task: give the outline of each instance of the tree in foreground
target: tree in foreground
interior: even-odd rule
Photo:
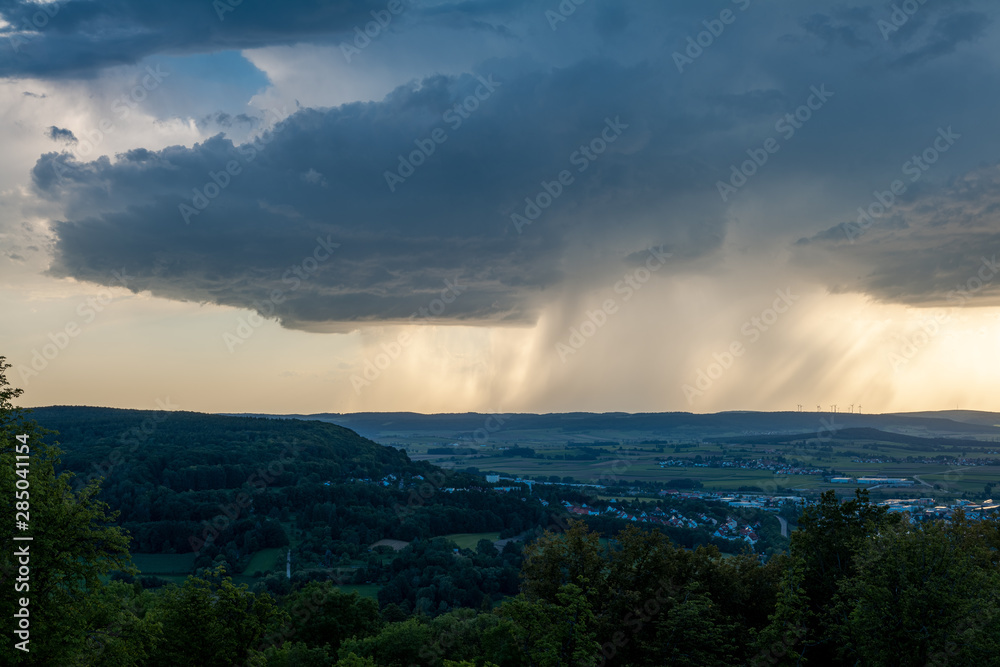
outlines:
[[[856,575],[842,583],[839,610],[843,636],[848,638],[841,653],[844,662],[860,659],[863,664],[890,664],[906,667],[957,665],[1000,665],[1000,571],[997,567],[997,549],[984,535],[997,525],[993,522],[969,524],[960,514],[951,524],[934,523],[921,527],[896,526],[866,538],[857,555]]]
[[[11,665],[140,664],[145,657],[149,638],[156,635],[155,623],[137,616],[129,593],[123,589],[106,590],[100,579],[115,571],[132,572],[126,534],[113,524],[116,515],[96,497],[99,487],[96,479],[75,493],[71,486],[72,472],[57,473],[60,450],[42,439],[49,433],[27,418],[26,410],[15,407],[13,402],[23,391],[10,386],[4,372],[10,365],[0,355],[0,503],[0,525],[6,535],[31,536],[31,541],[4,540],[7,545],[0,553],[0,615],[4,620],[4,637],[12,638],[14,617],[22,598],[27,600],[30,640],[25,651],[3,649]],[[31,452],[29,459],[18,459],[26,450]],[[17,467],[19,461],[30,465]]]
[[[805,659],[813,666],[839,665],[845,644],[844,625],[839,622],[838,609],[842,585],[857,574],[857,555],[865,539],[897,525],[900,520],[899,515],[888,514],[888,508],[871,503],[866,490],[857,490],[854,499],[842,503],[832,491],[824,492],[817,503],[806,508],[799,520],[800,529],[792,533],[789,558],[785,563],[785,578],[779,586],[779,600],[770,625],[759,635],[756,644],[758,657],[779,655],[777,664],[801,664]]]
[[[320,647],[327,645],[334,655],[344,639],[363,638],[376,634],[383,626],[377,603],[371,599],[361,597],[357,592],[346,593],[336,588],[331,581],[320,582],[311,582],[286,597],[281,604],[294,620],[297,630],[291,638],[296,642],[301,642],[311,647]]]
[[[205,578],[192,576],[187,578],[183,586],[171,586],[155,601],[155,612],[163,624],[163,640],[159,642],[148,663],[152,667],[171,667],[179,665],[226,665],[263,664],[261,651],[257,647],[270,630],[287,618],[286,614],[277,609],[270,595],[254,595],[245,584],[237,585],[218,568]]]
[[[599,661],[600,644],[596,641],[595,618],[584,591],[587,582],[581,578],[577,584],[567,583],[560,586],[552,602],[545,599],[531,599],[521,595],[502,604],[498,611],[499,616],[512,621],[514,641],[524,654],[526,667],[591,667]]]

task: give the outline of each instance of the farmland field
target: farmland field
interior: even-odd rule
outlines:
[[[750,432],[743,436],[731,433],[709,439],[675,430],[670,436],[650,430],[600,429],[584,433],[565,427],[546,429],[503,429],[487,438],[469,439],[468,434],[392,433],[382,441],[405,449],[413,459],[425,460],[447,468],[464,469],[547,482],[602,484],[628,482],[651,483],[670,488],[732,492],[757,486],[761,491],[790,491],[810,495],[829,489],[851,494],[857,484],[834,484],[824,479],[833,475],[853,477],[870,476],[904,477],[914,481],[914,486],[872,489],[873,498],[923,495],[985,497],[987,484],[1000,481],[1000,467],[991,465],[961,465],[957,459],[974,458],[981,464],[1000,459],[995,436],[965,435],[961,423],[938,432],[907,423],[892,426],[893,431],[881,431],[867,426],[870,421],[892,417],[849,415],[837,415],[837,431],[821,429],[798,433]],[[708,458],[782,461],[798,467],[823,469],[826,475],[783,474],[760,468],[695,466]],[[669,458],[684,460],[686,465],[660,467],[659,462]],[[455,446],[456,455],[428,454]],[[515,448],[532,448],[523,456]]]
[[[348,585],[342,585],[338,587],[342,592],[347,593],[357,592],[362,597],[369,598],[377,600],[378,592],[381,587],[376,584],[352,584]]]
[[[194,553],[184,554],[140,554],[132,554],[132,561],[143,575],[155,575],[164,578],[169,578],[163,575],[180,575],[181,580],[193,571],[193,565],[196,557]]]
[[[269,548],[258,551],[254,554],[243,572],[247,574],[252,575],[256,572],[268,573],[281,560],[287,549],[279,548]]]
[[[460,533],[442,536],[446,539],[453,541],[460,549],[470,549],[475,550],[480,539],[486,539],[494,542],[499,539],[499,532],[491,532],[489,533]]]

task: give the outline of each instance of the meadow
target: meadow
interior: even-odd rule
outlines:
[[[468,549],[475,550],[480,540],[485,539],[494,542],[498,540],[500,536],[499,532],[488,532],[484,533],[457,533],[443,536],[444,538],[453,541],[460,549]]]
[[[173,583],[181,584],[193,571],[193,565],[196,557],[194,553],[180,554],[148,554],[138,553],[132,555],[132,562],[139,570],[142,575],[152,575]]]
[[[932,433],[883,433],[867,428],[864,437],[851,437],[850,432],[805,434],[798,439],[754,433],[710,440],[667,438],[648,432],[606,430],[569,436],[560,429],[509,432],[504,431],[476,446],[477,454],[450,456],[426,452],[456,443],[467,449],[467,442],[440,440],[423,433],[407,439],[396,434],[393,444],[406,450],[414,460],[425,460],[441,466],[546,481],[603,484],[629,482],[653,483],[669,489],[676,480],[691,480],[700,490],[734,492],[742,488],[757,487],[764,491],[792,491],[810,496],[831,488],[848,495],[858,484],[832,484],[822,475],[777,474],[769,470],[725,467],[694,467],[696,457],[772,459],[779,458],[802,467],[816,467],[843,477],[883,476],[910,478],[914,486],[872,489],[873,498],[931,496],[945,499],[958,497],[987,498],[986,484],[1000,482],[1000,468],[993,465],[958,465],[952,460],[965,457],[1000,462],[996,443],[972,440],[947,442],[931,439]],[[535,456],[508,456],[504,450],[515,447],[534,449]],[[671,457],[688,460],[689,465],[661,467],[658,462]],[[582,452],[597,454],[590,460],[579,460]],[[948,461],[929,460],[944,456]]]

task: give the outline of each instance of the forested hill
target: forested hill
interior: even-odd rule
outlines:
[[[78,491],[93,477],[103,478],[99,498],[120,514],[117,522],[133,536],[132,552],[170,554],[196,553],[195,567],[205,567],[222,556],[234,572],[242,572],[258,551],[292,544],[299,567],[329,560],[329,553],[352,559],[366,552],[370,544],[385,539],[409,541],[454,533],[492,531],[513,535],[541,521],[541,504],[479,491],[483,478],[411,461],[404,452],[375,443],[335,424],[300,420],[218,416],[188,412],[146,411],[77,407],[35,408],[28,417],[59,433],[45,438],[61,447],[63,467],[76,473],[73,483]]]
[[[427,464],[412,462],[404,452],[377,444],[348,429],[329,423],[303,420],[221,416],[181,411],[147,411],[90,407],[56,406],[33,409],[31,416],[42,426],[59,432],[54,438],[64,451],[63,460],[65,467],[77,473],[90,474],[97,465],[103,474],[108,466],[135,482],[148,482],[173,488],[197,490],[240,487],[259,468],[280,461],[287,472],[304,477],[315,473],[325,481],[353,478],[379,479],[389,474],[412,476],[436,470]]]

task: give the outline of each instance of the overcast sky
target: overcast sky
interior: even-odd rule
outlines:
[[[861,409],[865,412],[955,408],[996,409],[996,373],[1000,356],[1000,152],[997,6],[985,0],[870,2],[595,0],[328,0],[324,2],[77,0],[44,3],[0,0],[0,348],[28,405],[79,404],[150,408],[167,399],[184,410],[257,412],[672,411]]]

